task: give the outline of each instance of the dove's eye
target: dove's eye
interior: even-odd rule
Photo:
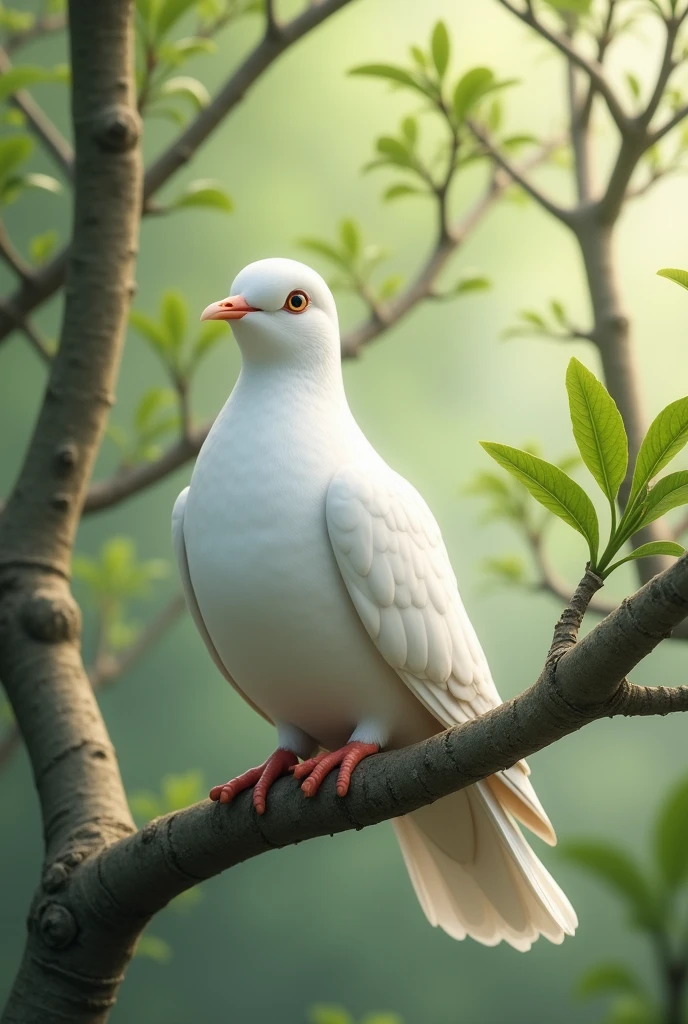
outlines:
[[[283,308],[293,313],[303,313],[309,304],[309,298],[307,294],[300,290],[295,290],[289,294]]]

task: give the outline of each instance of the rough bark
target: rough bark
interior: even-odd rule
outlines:
[[[128,308],[137,240],[141,190],[140,127],[132,86],[132,3],[121,0],[70,0],[76,198],[60,349],[53,365],[38,421],[18,480],[0,521],[0,673],[29,753],[42,810],[46,851],[45,872],[30,909],[25,955],[2,1021],[6,1024],[49,1024],[66,1021],[93,1024],[106,1019],[141,923],[113,921],[107,894],[82,906],[77,918],[60,897],[74,872],[73,892],[80,891],[78,864],[133,828],[115,756],[80,657],[80,616],[68,586],[71,549],[91,471],[112,400]]]

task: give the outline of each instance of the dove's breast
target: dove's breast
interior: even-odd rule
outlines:
[[[325,508],[327,490],[333,475],[346,462],[360,458],[378,458],[350,419],[343,430],[325,410],[309,407],[296,417],[279,405],[261,416],[261,402],[238,402],[234,394],[216,423],[196,463],[185,511],[184,532],[191,579],[203,620],[224,665],[241,690],[274,721],[291,722],[328,748],[342,745],[361,722],[375,723],[391,747],[410,743],[438,730],[436,724],[385,661],[368,637],[349,596],[334,557],[326,527]]]

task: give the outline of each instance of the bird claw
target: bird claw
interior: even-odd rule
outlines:
[[[360,762],[367,757],[378,752],[380,747],[376,744],[353,741],[332,752],[323,752],[301,763],[288,768],[297,780],[303,779],[301,788],[307,798],[316,794],[325,778],[335,767],[339,767],[336,789],[338,796],[343,797],[348,792],[353,771]]]
[[[253,805],[257,813],[261,815],[265,812],[268,791],[274,782],[280,777],[288,773],[298,762],[297,755],[288,750],[278,749],[267,759],[265,763],[248,771],[224,784],[213,787],[210,791],[209,798],[214,801],[224,804],[231,802],[240,792],[253,787]]]

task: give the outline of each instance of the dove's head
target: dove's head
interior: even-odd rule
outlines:
[[[284,363],[297,367],[311,367],[335,358],[339,362],[339,336],[336,306],[331,291],[320,275],[306,265],[290,259],[272,258],[250,263],[235,278],[228,297],[211,304],[202,313],[201,320],[229,320],[241,350],[244,361],[254,363]]]

